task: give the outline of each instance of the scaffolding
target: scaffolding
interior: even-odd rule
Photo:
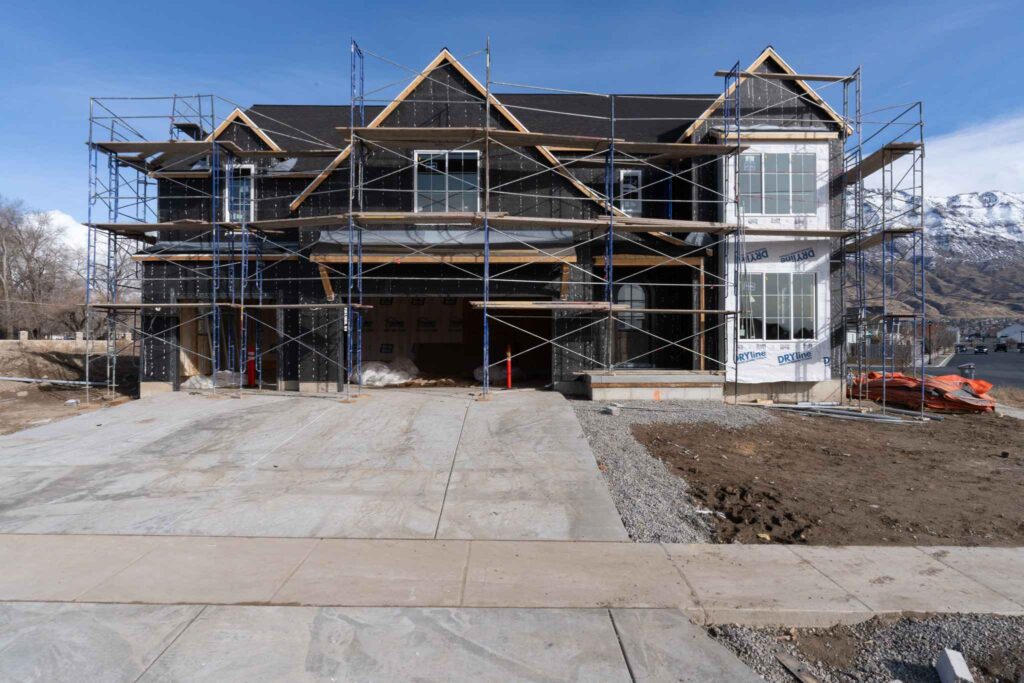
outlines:
[[[923,103],[917,102],[863,111],[860,68],[843,81],[843,112],[851,128],[843,149],[843,196],[842,222],[849,235],[843,238],[832,256],[840,271],[838,282],[842,342],[841,375],[847,383],[872,371],[880,374],[882,413],[886,412],[889,402],[888,386],[895,372],[913,376],[920,382],[922,414],[924,410],[926,369],[928,361],[925,274],[924,139]],[[857,392],[847,391],[850,400],[862,405],[867,400],[863,382]],[[866,186],[869,179],[873,180],[873,187]]]
[[[746,237],[752,235],[832,239],[834,344],[839,360],[832,369],[838,379],[872,370],[867,339],[872,320],[880,320],[881,370],[896,370],[908,325],[924,379],[923,132],[920,103],[902,109],[894,119],[878,124],[861,116],[860,71],[841,77],[743,71],[738,63],[722,73],[723,87],[715,120],[723,132],[722,143],[636,141],[619,134],[632,123],[653,118],[622,114],[640,100],[684,101],[688,96],[626,95],[575,91],[494,80],[490,44],[463,59],[483,58],[482,84],[446,50],[424,70],[411,69],[361,47],[351,42],[348,122],[339,122],[340,146],[271,116],[256,123],[234,102],[211,95],[93,99],[90,106],[87,301],[90,340],[100,321],[106,341],[107,395],[117,392],[117,359],[127,346],[159,348],[172,355],[171,382],[178,388],[180,359],[211,368],[212,388],[242,393],[253,370],[262,389],[264,360],[287,344],[297,345],[333,372],[338,393],[351,400],[362,385],[364,311],[373,281],[402,279],[386,269],[397,264],[435,264],[478,297],[470,303],[482,313],[481,390],[490,394],[493,374],[509,361],[543,348],[560,350],[576,374],[653,367],[655,358],[699,372],[721,373],[737,393],[741,378],[737,354],[739,320]],[[739,191],[739,163],[752,109],[742,101],[743,82],[820,81],[843,86],[840,229],[785,230],[745,226]],[[396,187],[393,179],[423,164],[408,146],[431,143],[447,152],[470,151],[480,156],[476,183],[455,177],[478,201],[442,211],[417,211],[418,191]],[[289,217],[262,219],[254,207],[282,197],[245,198],[239,173],[262,174],[268,160],[308,157],[329,160],[291,203]],[[557,120],[585,123],[588,135],[530,131],[515,116],[538,108],[496,100],[492,88],[570,95],[605,109],[606,115],[543,109]],[[430,85],[425,105],[435,97],[464,112],[465,126],[380,125],[419,84]],[[317,268],[324,296],[284,302],[267,283],[296,279],[288,263]],[[248,146],[221,134],[233,125],[302,141],[303,150]],[[345,210],[314,216],[295,212],[307,198],[345,191]],[[495,329],[513,330],[532,339],[532,344],[495,360],[491,346]],[[366,62],[399,70],[404,77],[366,91]],[[203,205],[194,218],[171,220],[160,208],[175,199]],[[433,230],[443,225],[440,239],[420,243],[394,238],[396,228]],[[195,323],[209,340],[202,350],[182,344],[180,330]],[[285,331],[284,310],[317,317],[308,330]],[[642,278],[656,303],[616,300]],[[878,172],[883,182],[868,213],[864,180]],[[551,321],[550,335],[541,334],[524,321],[539,316]],[[396,99],[377,96],[412,75],[413,80]],[[164,266],[161,277],[140,277],[137,269],[156,262]],[[444,74],[452,69],[471,86],[454,90]],[[320,187],[331,174],[348,179],[345,189]],[[387,200],[396,192],[412,210],[394,211]],[[226,105],[235,109],[219,126],[214,107]],[[191,287],[155,286],[177,278],[193,280]],[[261,344],[263,327],[273,327],[276,344]],[[343,250],[323,253],[327,233]],[[236,373],[228,384],[217,381],[220,370]],[[382,111],[368,123],[367,108],[379,105]],[[273,325],[260,313],[276,310]],[[177,317],[153,326],[167,312]],[[283,389],[280,360],[276,389]],[[158,243],[154,234],[175,236]],[[813,90],[796,98],[812,101]],[[385,159],[387,171],[372,170]]]

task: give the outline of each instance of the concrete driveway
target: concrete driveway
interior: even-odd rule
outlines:
[[[0,533],[190,535],[210,536],[482,539],[499,540],[629,540],[568,401],[557,393],[522,391],[495,394],[490,401],[477,401],[470,391],[454,389],[372,390],[351,404],[315,397],[278,396],[210,397],[180,393],[149,398],[0,438]]]

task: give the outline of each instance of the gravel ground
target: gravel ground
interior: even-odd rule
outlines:
[[[794,679],[777,661],[774,654],[780,647],[800,660],[824,683],[872,682],[940,683],[933,666],[935,656],[947,647],[963,653],[977,683],[1019,683],[1024,680],[1024,618],[992,615],[936,615],[922,618],[875,618],[854,626],[839,626],[828,629],[759,629],[737,626],[709,626],[708,632],[736,653],[745,663],[771,683],[793,683]]]
[[[689,495],[685,481],[669,472],[664,463],[652,457],[645,448],[633,438],[630,427],[635,424],[657,422],[680,423],[714,422],[730,428],[743,428],[775,419],[762,408],[731,406],[711,401],[660,402],[646,401],[625,401],[614,404],[622,407],[620,413],[614,416],[600,412],[609,404],[589,401],[574,401],[573,407],[605,478],[618,511],[631,538],[638,542],[679,542],[683,543],[716,542],[706,512],[700,512]]]

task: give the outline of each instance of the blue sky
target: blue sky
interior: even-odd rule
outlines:
[[[1024,96],[1018,45],[1024,34],[1024,3],[1017,0],[902,2],[579,2],[430,3],[397,1],[367,3],[329,2],[160,3],[60,2],[34,1],[7,4],[0,32],[0,193],[40,210],[59,210],[84,221],[87,192],[85,139],[89,96],[212,92],[236,102],[335,103],[348,100],[348,38],[396,62],[419,69],[444,45],[460,56],[478,50],[491,37],[494,79],[600,92],[712,92],[722,87],[713,72],[739,61],[746,65],[770,43],[799,71],[845,73],[862,64],[866,108],[920,99],[925,100],[931,191],[1024,190]],[[394,68],[369,60],[368,81],[401,77]],[[995,172],[988,162],[997,151],[1003,161]],[[480,74],[479,58],[466,63]],[[999,133],[986,140],[985,128]]]

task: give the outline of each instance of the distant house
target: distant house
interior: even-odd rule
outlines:
[[[1020,342],[1024,342],[1024,323],[1015,323],[998,331],[997,336],[999,338],[1008,338]]]

